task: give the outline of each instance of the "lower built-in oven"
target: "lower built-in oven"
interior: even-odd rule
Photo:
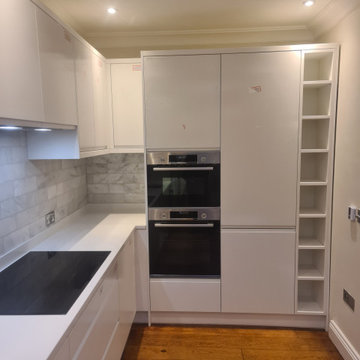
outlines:
[[[220,278],[220,208],[156,209],[151,208],[149,211],[149,248],[150,270],[150,277],[155,278]]]
[[[148,207],[152,207],[156,208],[161,207],[169,208],[186,207],[220,207],[220,151],[215,151],[198,152],[194,151],[186,152],[173,152],[153,151],[147,153],[147,183]]]

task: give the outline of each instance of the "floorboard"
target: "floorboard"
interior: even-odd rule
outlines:
[[[328,337],[326,331],[316,330],[268,329],[252,329],[232,327],[190,326],[148,326],[135,324],[132,328],[121,360],[228,360],[333,360],[342,360],[342,358]]]

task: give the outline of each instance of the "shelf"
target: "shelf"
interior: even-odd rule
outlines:
[[[328,115],[307,115],[302,117],[302,120],[306,121],[313,120],[326,120],[330,119],[330,116]]]
[[[301,163],[300,182],[303,183],[313,182],[320,183],[327,183],[328,161],[328,152],[318,152],[302,151],[301,156]]]
[[[298,312],[315,313],[324,313],[324,281],[302,280],[298,280],[298,301],[297,310]]]
[[[303,116],[329,116],[331,92],[331,86],[326,86],[316,87],[313,86],[309,87],[303,87]]]
[[[304,187],[300,187],[300,207],[299,214],[326,214],[326,190],[327,190],[326,186],[306,186]]]
[[[301,149],[301,153],[327,153],[330,151],[327,149]]]
[[[327,86],[329,86],[333,83],[329,80],[317,80],[315,81],[304,81],[303,84],[304,88],[319,88]]]
[[[327,182],[325,181],[319,181],[315,179],[314,180],[310,180],[302,181],[300,182],[300,186],[327,186]]]
[[[324,280],[324,277],[321,272],[317,269],[310,266],[306,267],[304,267],[298,270],[298,280],[307,280],[320,281]]]
[[[324,119],[320,120],[316,119],[310,119],[302,123],[302,142],[301,146],[302,150],[308,150],[312,149],[317,150],[328,150],[329,132],[329,119]]]
[[[299,238],[299,244],[298,249],[325,249],[325,245],[322,243],[321,243],[319,239],[315,238]]]
[[[299,248],[306,249],[306,248],[311,249],[321,249],[325,248],[325,218],[303,218],[299,220]]]
[[[298,302],[298,309],[297,313],[302,314],[324,314],[324,312],[322,308],[317,302],[313,301],[310,299],[304,299]]]
[[[326,213],[319,212],[315,211],[311,211],[303,210],[303,211],[299,213],[299,218],[308,219],[317,219],[326,218]]]
[[[333,52],[325,51],[315,51],[313,52],[308,52],[304,54],[304,81],[330,81],[332,72],[333,64]]]

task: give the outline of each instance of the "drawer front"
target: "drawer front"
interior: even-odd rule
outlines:
[[[186,279],[152,279],[150,283],[151,309],[153,311],[171,311],[194,312],[220,312],[220,280]]]

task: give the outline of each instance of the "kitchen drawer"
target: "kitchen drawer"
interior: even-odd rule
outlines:
[[[115,274],[114,267],[104,280],[76,323],[70,335],[70,357],[73,359],[100,359],[103,355],[112,335],[114,329],[118,321],[119,315],[118,283]]]
[[[170,311],[193,312],[220,312],[220,280],[214,279],[151,279],[150,284],[151,310],[154,311]]]

